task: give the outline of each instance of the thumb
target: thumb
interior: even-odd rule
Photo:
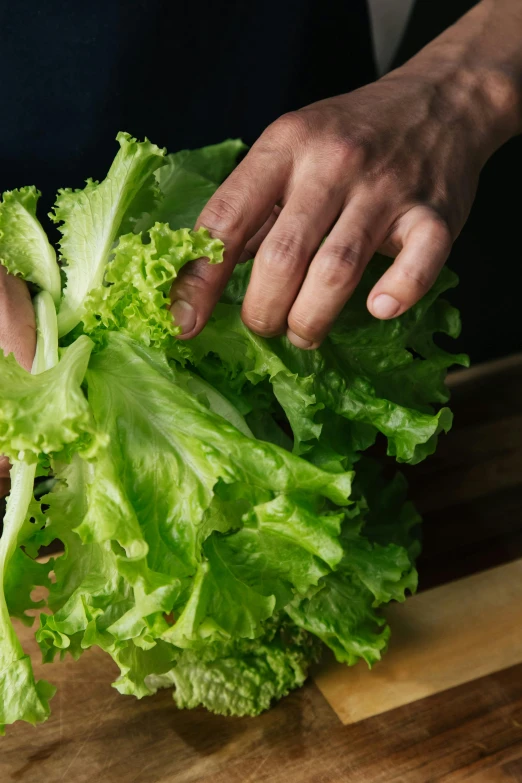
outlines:
[[[0,265],[0,346],[5,354],[13,353],[19,364],[29,371],[33,361],[36,345],[36,331],[34,311],[27,286],[23,280],[8,274],[4,267]]]
[[[0,346],[6,354],[13,353],[20,365],[30,371],[36,346],[36,331],[34,311],[28,289],[24,281],[7,273],[4,267],[0,265]],[[9,463],[6,457],[0,456],[0,497],[5,496],[9,490]]]

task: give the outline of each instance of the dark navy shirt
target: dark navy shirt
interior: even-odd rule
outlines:
[[[199,146],[238,136],[250,144],[278,115],[324,97],[348,91],[375,78],[367,10],[364,0],[265,0],[261,3],[230,0],[179,2],[171,0],[94,0],[70,3],[48,0],[44,3],[19,0],[0,9],[0,50],[2,61],[0,144],[0,187],[4,189],[32,182],[46,193],[62,185],[78,186],[86,176],[102,177],[115,152],[114,136],[122,129],[172,150]]]

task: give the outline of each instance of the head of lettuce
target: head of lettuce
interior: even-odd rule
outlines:
[[[38,193],[33,186],[5,193],[0,208],[0,262],[32,285],[38,330],[37,349],[31,373],[0,353],[0,452],[11,459],[11,488],[0,541],[0,730],[17,719],[37,723],[47,718],[54,686],[34,677],[31,662],[19,642],[12,617],[30,625],[33,587],[43,585],[49,590],[36,634],[45,662],[69,654],[76,658],[95,644],[113,658],[121,672],[113,687],[140,698],[168,685],[179,707],[203,706],[220,714],[255,715],[302,682],[324,643],[347,665],[378,662],[391,634],[378,608],[415,590],[418,516],[406,497],[402,475],[385,481],[377,464],[362,454],[379,438],[387,439],[387,452],[399,462],[417,463],[435,450],[438,435],[452,425],[444,379],[446,368],[467,358],[446,353],[433,342],[435,333],[459,334],[459,314],[439,296],[457,280],[445,269],[428,295],[398,320],[376,321],[365,308],[365,296],[387,261],[375,257],[331,334],[318,351],[300,352],[283,337],[265,340],[246,330],[239,312],[251,268],[238,266],[208,326],[191,343],[180,343],[168,307],[168,289],[185,263],[200,256],[219,264],[224,247],[204,230],[191,230],[201,208],[233,166],[243,144],[237,141],[173,154],[120,133],[118,153],[103,183],[88,181],[84,189],[59,191],[52,216],[62,234],[57,254],[36,216]],[[58,538],[64,553],[47,563],[36,560],[41,547]],[[47,476],[47,495],[35,494],[35,478]]]

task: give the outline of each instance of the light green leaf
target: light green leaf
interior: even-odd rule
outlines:
[[[58,306],[61,294],[60,272],[56,259],[56,254],[36,216],[36,208],[40,192],[33,186],[27,186],[22,188],[4,193],[0,205],[0,263],[6,267],[8,272],[33,283],[45,291],[49,292],[54,302]]]
[[[322,427],[315,414],[324,406],[317,400],[314,388],[314,378],[310,375],[299,376],[288,368],[274,350],[274,341],[261,338],[249,330],[243,323],[237,306],[218,304],[210,321],[201,334],[191,341],[192,359],[198,370],[209,378],[207,367],[202,359],[212,353],[218,355],[224,371],[237,379],[235,388],[242,393],[248,384],[256,384],[266,378],[270,381],[275,397],[286,413],[294,434],[294,449],[298,454],[306,450],[305,441],[318,438]]]
[[[331,648],[339,661],[353,666],[361,658],[371,665],[380,659],[387,646],[391,631],[376,608],[392,600],[405,601],[406,591],[415,592],[417,585],[417,574],[412,561],[418,551],[412,547],[408,549],[389,540],[400,530],[409,514],[408,504],[404,504],[403,492],[396,482],[392,482],[392,490],[387,492],[389,503],[383,506],[378,494],[371,494],[368,503],[364,497],[357,502],[351,514],[344,521],[340,539],[344,552],[335,572],[328,574],[319,582],[318,589],[311,589],[306,597],[296,596],[286,610],[294,622],[307,631],[316,635]],[[380,521],[381,543],[373,543],[366,538],[368,519],[373,526],[381,515],[386,515],[386,522]],[[368,463],[364,466],[368,481],[378,481],[378,474]],[[355,497],[360,486],[356,480]],[[412,533],[408,531],[407,536],[410,544]],[[384,533],[384,523],[388,534]]]
[[[145,245],[140,234],[127,234],[122,236],[106,269],[105,284],[91,290],[84,303],[84,327],[86,332],[96,335],[97,331],[109,329],[125,333],[147,345],[161,347],[168,338],[180,333],[168,308],[170,304],[168,294],[171,286],[181,268],[189,261],[204,257],[211,263],[221,263],[223,256],[223,243],[216,239],[212,239],[205,228],[196,232],[185,229],[173,231],[165,224],[156,223],[150,230],[149,240]]]
[[[333,573],[325,577],[320,589],[307,598],[296,598],[286,609],[290,617],[297,625],[321,639],[334,653],[339,662],[354,666],[362,657],[370,666],[381,658],[389,642],[390,630],[383,619],[373,607],[373,595],[357,580],[352,579],[345,573]]]
[[[158,355],[121,336],[110,333],[106,349],[92,357],[87,375],[88,396],[99,430],[110,435],[114,463],[121,466],[125,491],[134,509],[149,546],[149,563],[153,569],[151,557],[165,573],[177,572],[180,576],[193,573],[200,559],[202,520],[213,499],[215,486],[220,478],[226,483],[244,483],[256,489],[277,492],[301,491],[321,495],[341,504],[346,503],[351,488],[351,475],[326,473],[271,444],[252,440],[200,402],[176,380],[182,370],[175,372],[159,361]],[[165,559],[172,561],[167,568]]]
[[[142,204],[136,205],[153,172],[163,163],[164,151],[146,140],[140,143],[124,132],[117,135],[120,149],[104,181],[99,184],[88,179],[86,187],[82,190],[63,189],[59,191],[52,218],[57,223],[62,234],[60,245],[61,255],[66,264],[65,269],[67,282],[58,318],[60,335],[65,335],[83,319],[85,299],[88,294],[102,283],[106,267],[118,236],[128,229],[128,213],[140,212]]]
[[[206,203],[216,190],[218,186],[233,169],[238,155],[247,148],[241,141],[236,139],[194,150],[184,150],[167,156],[164,164],[155,175],[160,190],[153,212],[145,215],[137,224],[135,230],[140,231],[147,230],[156,222],[167,222],[172,229],[187,227],[193,228],[198,217]]]
[[[318,641],[286,622],[279,626],[269,627],[263,638],[251,641],[242,640],[226,644],[213,643],[197,650],[187,649],[182,651],[170,672],[160,676],[149,675],[147,682],[151,685],[167,687],[175,685],[174,698],[179,708],[194,708],[201,705],[215,713],[223,715],[245,715],[254,716],[269,708],[274,701],[281,698],[304,683],[310,665],[319,658]]]
[[[339,535],[343,514],[321,514],[311,505],[281,494],[273,500],[256,506],[244,516],[244,527],[233,534],[215,539],[214,547],[227,562],[237,578],[263,595],[275,595],[277,609],[283,608],[292,598],[295,591],[304,594],[324,576],[337,567],[343,555],[343,549],[339,541]]]
[[[460,327],[458,312],[437,297],[456,283],[456,277],[447,269],[443,270],[433,288],[420,302],[399,318],[382,322],[372,317],[366,307],[367,294],[390,263],[377,256],[369,265],[359,285],[329,335],[317,351],[302,351],[292,346],[286,338],[261,339],[253,336],[240,320],[240,306],[248,285],[250,265],[240,265],[235,271],[211,322],[191,344],[192,361],[207,378],[221,374],[221,390],[228,384],[232,392],[249,394],[249,385],[268,378],[294,432],[294,449],[299,453],[307,453],[318,464],[343,465],[354,461],[355,451],[370,446],[378,430],[388,438],[388,453],[401,462],[417,463],[435,450],[438,435],[451,427],[452,417],[448,407],[435,411],[432,406],[448,400],[444,379],[448,365],[467,363],[467,356],[449,354],[436,346],[433,337],[438,332],[457,337]],[[344,451],[330,446],[328,433],[322,433],[326,422],[334,433],[343,417],[351,424],[346,434]],[[215,355],[219,357],[219,370],[216,366]],[[287,381],[281,389],[280,379]]]
[[[87,337],[81,337],[72,345],[66,349],[58,365],[37,375],[32,375],[20,367],[12,355],[0,357],[0,452],[14,460],[21,459],[35,461],[41,452],[58,452],[76,441],[76,446],[94,449],[98,441],[87,402],[80,387],[83,380],[93,345]]]
[[[252,639],[260,634],[262,622],[271,617],[277,601],[273,595],[264,596],[254,590],[235,576],[227,560],[221,556],[215,537],[210,537],[204,545],[206,559],[199,565],[193,585],[190,597],[183,611],[173,627],[163,635],[164,639],[179,647],[189,647],[194,643],[206,640],[244,638]]]

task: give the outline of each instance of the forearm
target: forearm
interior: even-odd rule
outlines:
[[[456,120],[463,116],[483,130],[482,147],[485,158],[510,138],[522,131],[522,0],[482,0],[474,8],[398,70],[389,74],[388,79],[404,76],[416,76],[434,86],[441,101],[445,105],[452,102]]]

